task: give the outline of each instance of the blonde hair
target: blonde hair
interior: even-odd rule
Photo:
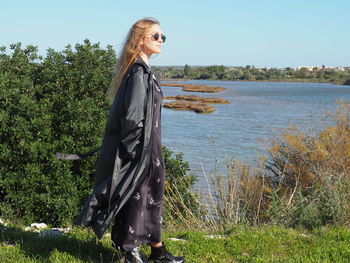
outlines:
[[[115,73],[115,76],[111,85],[108,95],[112,98],[115,96],[121,84],[126,73],[131,65],[135,63],[141,51],[140,48],[140,41],[146,34],[148,29],[155,24],[160,24],[158,20],[150,17],[146,17],[137,21],[130,29],[128,33],[121,53],[117,61]]]

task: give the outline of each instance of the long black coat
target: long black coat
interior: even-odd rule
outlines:
[[[96,167],[96,173],[93,193],[88,198],[81,212],[76,219],[74,223],[83,227],[87,227],[91,226],[98,238],[101,238],[103,234],[113,219],[134,192],[136,188],[149,173],[151,160],[151,150],[152,140],[151,136],[153,113],[153,89],[154,81],[159,82],[158,78],[154,79],[150,67],[144,63],[143,59],[138,59],[136,63],[132,65],[126,74],[115,98],[111,108],[100,153]]]

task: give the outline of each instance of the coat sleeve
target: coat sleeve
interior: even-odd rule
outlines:
[[[145,107],[146,91],[146,87],[144,81],[144,75],[142,66],[140,66],[132,71],[129,76],[127,81],[126,88],[123,105],[125,114],[121,121],[122,139],[121,137],[122,150],[122,154],[126,156],[127,159],[133,159],[141,154],[143,138],[142,139],[143,132],[145,113],[144,111]]]

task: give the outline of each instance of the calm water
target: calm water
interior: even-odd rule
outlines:
[[[350,86],[314,83],[255,82],[213,81],[200,81],[192,80],[185,83],[202,84],[212,86],[222,86],[228,89],[218,93],[204,93],[182,92],[180,87],[162,87],[165,96],[178,95],[193,95],[209,97],[220,97],[230,100],[231,104],[216,105],[216,112],[209,114],[198,114],[188,111],[176,111],[162,108],[162,121],[163,143],[173,151],[184,153],[184,159],[190,163],[191,170],[200,176],[196,187],[202,188],[207,186],[203,175],[203,170],[208,174],[214,171],[214,166],[225,167],[225,161],[233,157],[247,164],[258,166],[258,156],[262,154],[267,155],[267,150],[276,134],[281,134],[283,130],[289,127],[296,126],[304,130],[314,129],[319,130],[325,122],[330,121],[324,117],[326,112],[334,113],[337,107],[337,99],[350,100]]]

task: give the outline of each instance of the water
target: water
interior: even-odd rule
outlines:
[[[267,150],[276,134],[281,134],[287,127],[296,126],[305,131],[312,129],[319,131],[324,124],[331,120],[324,118],[327,112],[334,113],[337,107],[336,100],[350,100],[350,86],[314,83],[264,82],[250,82],[189,80],[185,83],[227,87],[227,90],[217,93],[205,93],[183,92],[180,87],[162,87],[165,96],[180,95],[194,95],[206,97],[218,97],[230,100],[231,104],[216,104],[216,112],[209,114],[199,114],[188,111],[178,111],[162,108],[162,128],[163,144],[175,152],[183,152],[185,160],[189,162],[191,171],[197,174],[200,178],[195,188],[206,188],[206,182],[203,176],[203,171],[208,174],[212,173],[215,166],[224,167],[226,161],[234,157],[239,160],[254,167],[258,165],[259,155],[267,155]]]

